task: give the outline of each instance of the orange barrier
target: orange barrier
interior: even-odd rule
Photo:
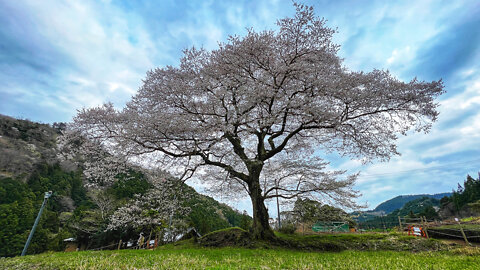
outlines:
[[[427,238],[427,236],[425,232],[422,227],[418,226],[413,226],[409,225],[408,228],[408,235],[418,236],[419,237],[423,237]]]

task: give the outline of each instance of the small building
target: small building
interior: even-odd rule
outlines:
[[[179,241],[188,239],[193,238],[199,238],[201,237],[200,232],[199,234],[195,228],[189,228],[185,233],[180,235],[176,237],[175,241]]]
[[[66,244],[65,250],[63,251],[67,252],[79,251],[78,243],[75,238],[71,237],[73,238],[68,238],[63,240]]]

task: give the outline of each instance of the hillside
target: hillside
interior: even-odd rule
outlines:
[[[54,128],[46,124],[37,123],[26,120],[18,120],[4,115],[0,115],[0,177],[9,177],[18,179],[24,182],[33,171],[36,164],[42,161],[49,163],[54,163],[56,158],[55,140],[59,133],[58,125]]]
[[[446,193],[432,194],[405,195],[401,195],[388,200],[380,204],[374,209],[373,208],[373,212],[382,212],[386,214],[393,212],[394,210],[402,208],[405,204],[411,201],[424,197],[435,198],[433,199],[439,200],[446,196],[448,197],[452,195],[451,191]]]
[[[142,172],[131,170],[128,176],[118,176],[115,184],[100,191],[85,188],[83,175],[81,166],[66,166],[57,160],[56,137],[60,134],[61,124],[50,125],[37,123],[26,120],[19,120],[5,116],[0,117],[0,256],[19,256],[43,199],[44,192],[50,190],[54,192],[45,209],[29,250],[29,254],[50,250],[59,251],[64,249],[65,245],[64,239],[72,237],[76,239],[80,248],[95,248],[123,238],[138,238],[138,230],[109,232],[105,230],[110,214],[133,198],[135,194],[144,194],[152,187]],[[191,209],[187,216],[181,217],[187,226],[196,228],[199,233],[204,234],[214,230],[235,226],[247,227],[251,218],[207,196],[198,193],[192,188],[182,183],[185,200],[180,203]]]
[[[398,221],[398,217],[406,217],[413,218],[421,216],[424,216],[428,219],[437,219],[439,218],[438,214],[435,209],[440,207],[440,200],[435,199],[430,197],[425,196],[408,202],[399,209],[397,209],[390,213],[385,215],[376,216],[366,220],[358,220],[360,228],[367,229],[371,229],[378,228],[382,229],[395,227],[399,225]]]
[[[371,220],[377,219],[393,212],[396,210],[402,209],[407,203],[421,199],[425,197],[434,199],[439,200],[446,196],[448,197],[452,195],[452,193],[440,193],[438,194],[429,194],[407,195],[403,195],[397,196],[382,203],[378,205],[375,209],[366,211],[358,211],[351,213],[355,220],[362,223]]]

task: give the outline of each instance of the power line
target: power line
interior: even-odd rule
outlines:
[[[434,170],[443,168],[450,167],[453,165],[460,165],[470,163],[476,161],[480,161],[480,158],[479,160],[475,160],[464,162],[457,163],[453,163],[436,166],[422,168],[406,170],[392,172],[390,173],[368,174],[359,176],[362,177],[368,177],[379,176],[390,175],[406,173],[411,172],[419,171]],[[472,166],[479,166],[480,168],[480,165],[472,164]]]
[[[472,168],[474,166],[480,167],[480,164],[472,164],[470,163],[476,162],[480,162],[480,159],[474,159],[476,160],[465,161],[463,162],[449,163],[441,165],[429,167],[414,169],[398,171],[387,173],[371,174],[359,175],[358,179],[370,178],[384,176],[398,175],[399,174],[415,172],[422,172],[431,170],[435,170],[450,167],[452,167],[452,165],[456,165],[471,164]]]

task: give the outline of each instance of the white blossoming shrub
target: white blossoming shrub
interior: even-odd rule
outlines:
[[[131,202],[115,211],[111,217],[108,225],[107,230],[121,230],[132,229],[136,231],[148,233],[152,232],[165,234],[167,232],[169,233],[168,238],[170,240],[187,229],[186,218],[191,209],[181,204],[187,199],[181,189],[183,182],[176,180],[167,180],[163,179],[155,182],[154,187],[142,195],[137,194]]]

